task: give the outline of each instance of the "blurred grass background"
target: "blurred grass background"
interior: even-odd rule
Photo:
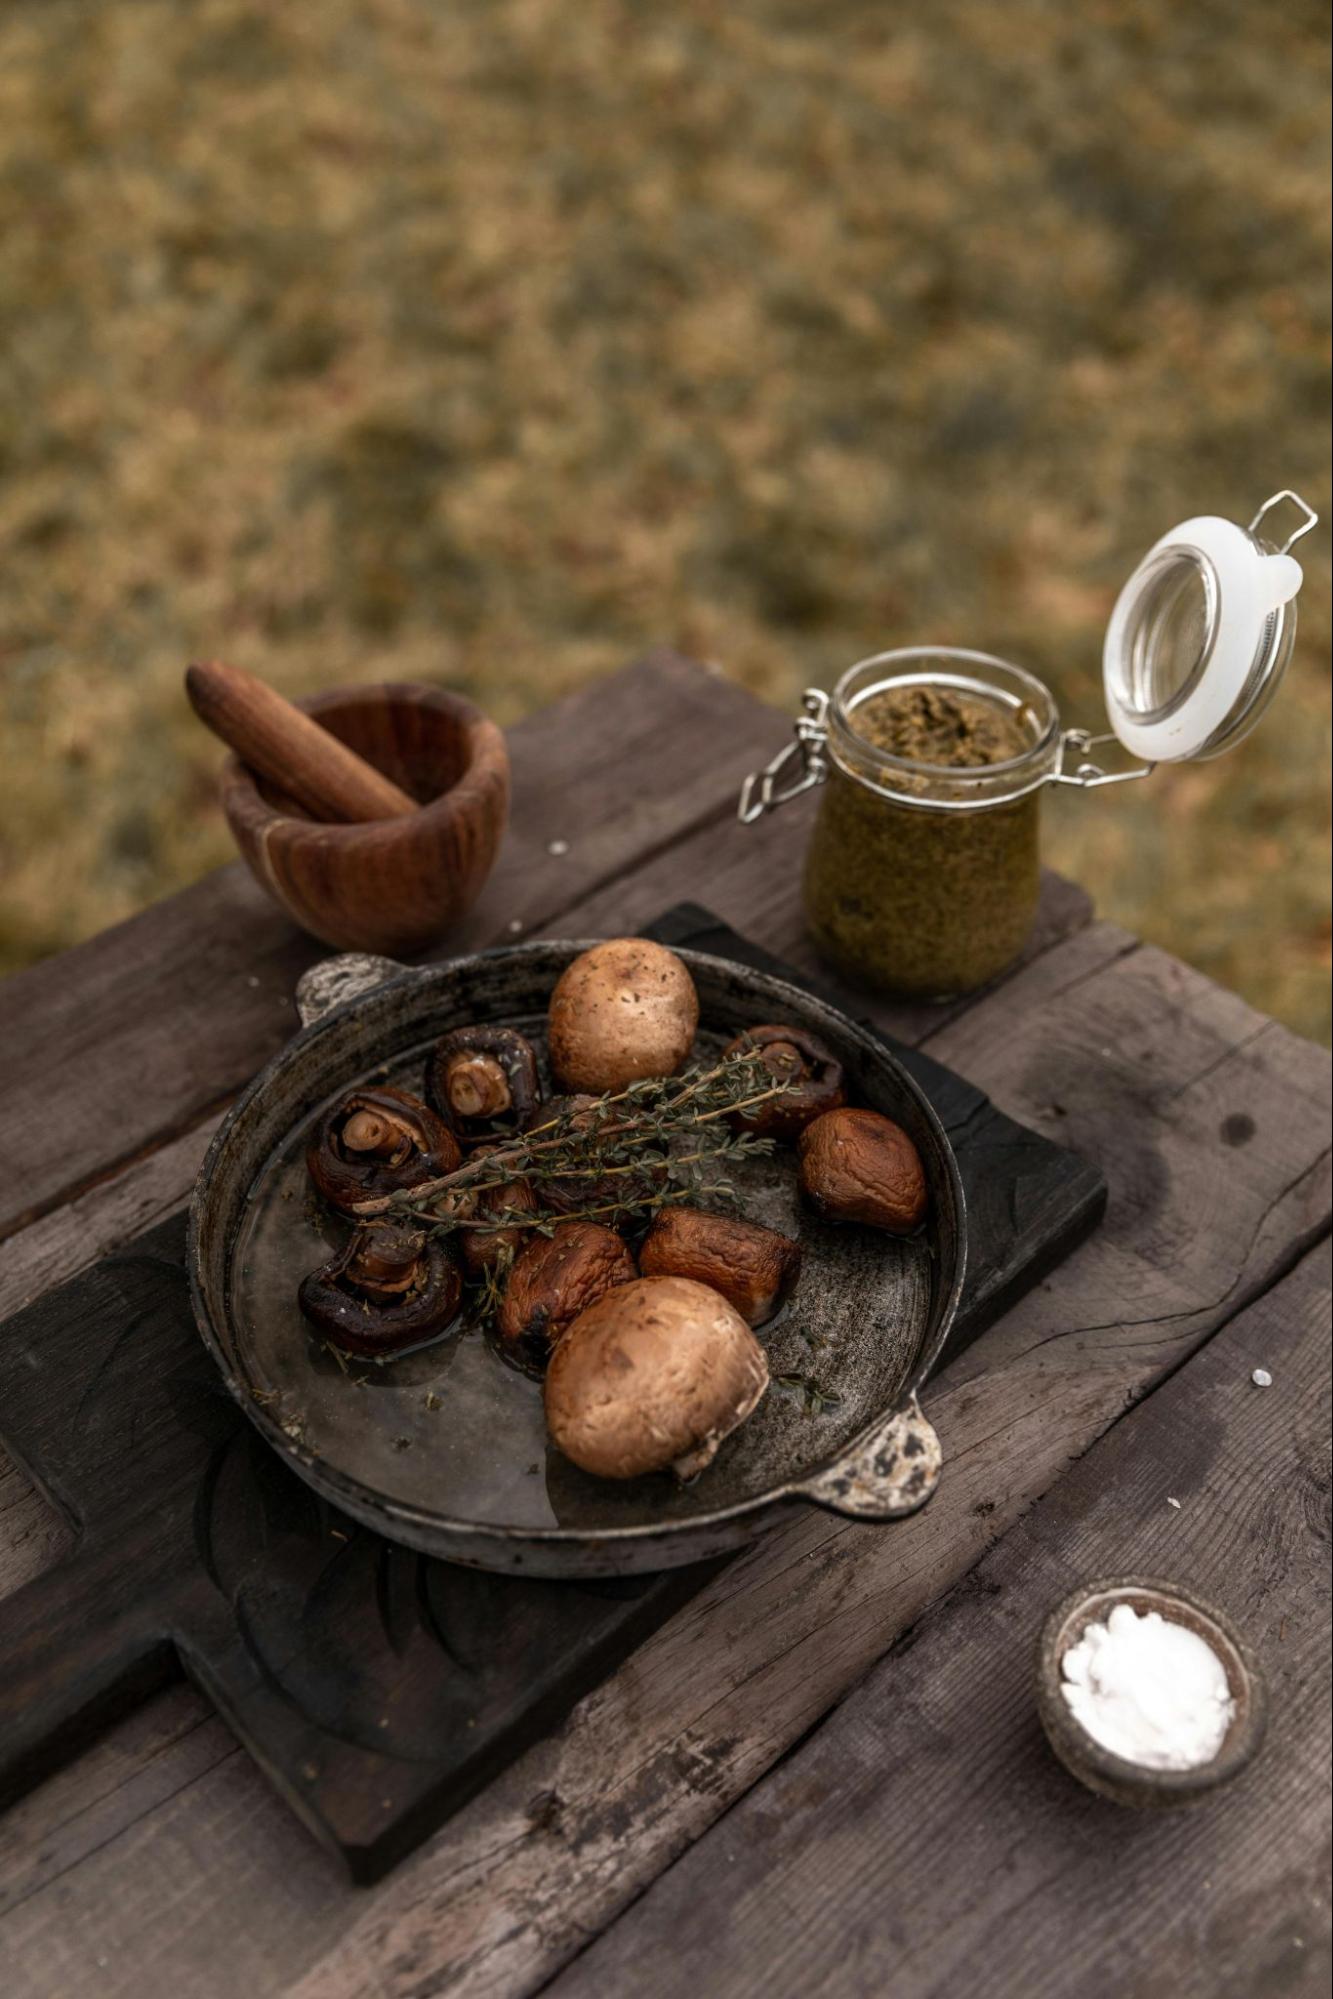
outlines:
[[[1326,8],[1226,0],[938,0],[924,9],[867,0],[670,0],[9,0],[0,18],[0,729],[0,967],[12,968],[83,937],[230,856],[212,792],[216,752],[184,707],[180,672],[191,655],[225,654],[294,693],[353,678],[440,678],[508,721],[667,638],[784,707],[867,651],[930,638],[1006,652],[1052,681],[1067,720],[1099,725],[1100,634],[1120,581],[1160,531],[1199,510],[1247,519],[1270,490],[1291,483],[1329,516]],[[1258,734],[1230,758],[1101,796],[1053,799],[1049,858],[1092,888],[1101,910],[1179,952],[1303,1031],[1329,1036],[1329,531],[1308,538],[1298,649],[1282,695]]]

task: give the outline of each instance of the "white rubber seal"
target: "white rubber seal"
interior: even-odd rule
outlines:
[[[1157,542],[1123,587],[1109,622],[1104,643],[1104,690],[1108,716],[1116,736],[1130,753],[1150,763],[1180,762],[1197,754],[1214,737],[1240,701],[1253,668],[1266,621],[1273,612],[1295,596],[1302,582],[1302,568],[1290,554],[1265,554],[1242,527],[1220,517],[1198,517],[1181,524]],[[1216,626],[1211,649],[1193,690],[1174,712],[1149,720],[1124,704],[1119,691],[1129,685],[1124,663],[1140,600],[1160,572],[1161,556],[1174,552],[1202,559],[1211,571],[1217,598]]]

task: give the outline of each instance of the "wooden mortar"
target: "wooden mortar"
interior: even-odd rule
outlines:
[[[332,824],[309,817],[311,764],[302,758],[301,804],[281,785],[232,755],[220,775],[221,798],[231,830],[251,871],[300,926],[337,949],[405,955],[421,952],[445,934],[473,905],[493,866],[507,821],[510,765],[502,731],[467,699],[438,688],[408,682],[335,689],[300,703],[298,709],[372,768],[358,780],[351,768],[316,771],[316,781],[333,785],[333,797],[375,807],[374,772],[391,781],[379,797],[390,815]],[[410,811],[392,802],[394,786],[407,795]]]

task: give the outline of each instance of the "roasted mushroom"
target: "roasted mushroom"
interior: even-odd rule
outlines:
[[[386,1084],[354,1090],[325,1115],[307,1152],[307,1168],[319,1192],[335,1207],[350,1214],[361,1201],[409,1189],[428,1179],[452,1172],[462,1159],[457,1142],[445,1123],[423,1102],[406,1092]]]
[[[530,1043],[516,1030],[504,1027],[469,1026],[453,1030],[438,1040],[427,1067],[426,1098],[464,1145],[524,1129],[539,1096],[536,1058]]]
[[[343,1351],[365,1357],[382,1357],[422,1343],[445,1331],[457,1316],[463,1285],[458,1263],[445,1243],[397,1225],[380,1223],[357,1230],[339,1254],[303,1279],[298,1294],[300,1310],[325,1339]]]
[[[694,1279],[719,1291],[753,1327],[770,1318],[793,1288],[799,1274],[801,1255],[798,1242],[765,1226],[680,1205],[660,1210],[640,1248],[639,1263],[643,1276],[673,1276]]]
[[[819,1214],[831,1219],[863,1223],[897,1234],[910,1234],[922,1223],[927,1207],[926,1177],[920,1156],[910,1137],[893,1121],[869,1109],[840,1108],[819,1118],[807,1127],[799,1142],[799,1175],[802,1191]]]
[[[551,1236],[535,1236],[519,1254],[510,1272],[496,1325],[501,1337],[521,1357],[541,1365],[573,1321],[606,1292],[637,1277],[634,1259],[625,1244],[613,1231],[594,1222],[572,1221],[559,1225]]]
[[[513,1226],[496,1226],[503,1218],[534,1215],[538,1206],[528,1180],[520,1178],[490,1186],[470,1187],[465,1184],[449,1190],[434,1203],[434,1211],[442,1217],[482,1226],[458,1228],[452,1238],[470,1275],[479,1276],[519,1250],[528,1237],[523,1223],[515,1218]],[[504,1141],[494,1141],[476,1146],[469,1155],[471,1161],[505,1153]]]
[[[690,1054],[698,1022],[698,999],[692,978],[679,957],[659,944],[639,938],[620,938],[598,944],[578,956],[560,976],[549,1003],[549,1055],[558,1085],[569,1092],[616,1092],[639,1078],[672,1076]]]
[[[593,1208],[610,1209],[613,1205],[632,1206],[651,1189],[651,1174],[619,1172],[614,1174],[568,1173],[550,1176],[542,1181],[542,1200],[547,1207],[563,1214]],[[607,1129],[616,1117],[614,1107],[598,1116],[599,1099],[591,1095],[579,1094],[550,1098],[534,1112],[531,1129],[538,1143],[549,1125],[553,1137],[559,1127],[573,1133],[590,1132],[597,1128]]]
[[[774,1082],[784,1084],[783,1094],[732,1116],[733,1127],[780,1140],[793,1142],[813,1119],[845,1103],[843,1068],[835,1055],[819,1038],[799,1027],[780,1025],[758,1025],[735,1038],[724,1051],[727,1056],[757,1051]]]
[[[710,1463],[722,1441],[750,1415],[765,1392],[769,1376],[765,1353],[739,1313],[712,1288],[681,1277],[654,1277],[617,1286],[581,1314],[556,1346],[545,1380],[544,1401],[548,1426],[556,1446],[584,1471],[604,1478],[627,1479],[672,1467],[681,1479],[691,1477]]]

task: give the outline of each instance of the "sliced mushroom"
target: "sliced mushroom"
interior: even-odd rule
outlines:
[[[905,1131],[890,1119],[868,1109],[841,1108],[815,1120],[802,1135],[799,1146],[800,1187],[818,1213],[830,1219],[863,1223],[897,1234],[910,1234],[920,1225],[926,1213],[928,1197],[924,1167],[916,1147]]]
[[[542,1367],[570,1324],[590,1305],[613,1288],[636,1278],[635,1260],[622,1240],[611,1230],[593,1222],[573,1221],[559,1225],[551,1236],[534,1236],[513,1263],[497,1320],[498,1333],[515,1354]]]
[[[516,1254],[529,1236],[524,1223],[516,1217],[535,1215],[538,1205],[528,1180],[519,1178],[491,1186],[471,1187],[464,1185],[451,1189],[434,1203],[434,1211],[444,1218],[454,1218],[463,1224],[476,1223],[477,1227],[459,1226],[452,1239],[470,1276],[478,1276]],[[468,1157],[473,1160],[505,1153],[504,1141],[494,1141],[476,1146]],[[513,1226],[496,1226],[510,1216],[514,1218]]]
[[[343,1351],[365,1357],[381,1357],[421,1344],[445,1331],[457,1317],[463,1284],[458,1263],[444,1242],[392,1224],[376,1224],[357,1230],[339,1254],[303,1279],[297,1295],[301,1311],[325,1339]]]
[[[354,1090],[325,1115],[307,1152],[307,1168],[319,1192],[336,1208],[350,1213],[361,1200],[406,1190],[430,1178],[452,1172],[462,1157],[456,1140],[442,1120],[421,1100],[393,1086],[380,1085]]]
[[[793,1288],[799,1275],[801,1254],[798,1242],[765,1226],[680,1205],[660,1210],[638,1252],[643,1276],[674,1276],[693,1279],[716,1289],[753,1327],[770,1318]]]
[[[620,938],[598,944],[578,956],[563,972],[550,999],[548,1022],[550,1060],[558,1085],[566,1091],[600,1093],[620,1090],[636,1079],[673,1075],[683,1065],[692,1047],[699,1017],[698,997],[691,976],[680,958],[659,944],[639,938]]]
[[[652,1277],[624,1284],[607,1293],[577,1318],[556,1347],[545,1379],[544,1400],[548,1426],[556,1446],[585,1472],[609,1479],[629,1479],[671,1467],[682,1480],[710,1464],[720,1445],[754,1410],[768,1386],[768,1364],[762,1348],[737,1310],[710,1287],[679,1277]]]
[[[539,1096],[536,1056],[531,1045],[519,1031],[504,1027],[470,1026],[450,1031],[438,1041],[427,1066],[426,1098],[464,1144],[524,1129]]]
[[[834,1054],[818,1037],[799,1027],[772,1024],[754,1026],[728,1044],[725,1055],[758,1052],[773,1082],[784,1085],[783,1094],[732,1117],[732,1126],[782,1141],[794,1141],[813,1119],[845,1103],[843,1067]]]

